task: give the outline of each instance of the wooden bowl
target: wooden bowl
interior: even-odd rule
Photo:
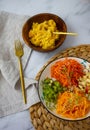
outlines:
[[[48,20],[53,19],[55,22],[58,30],[63,32],[67,32],[67,27],[64,21],[58,16],[54,14],[46,13],[40,13],[42,14],[38,14],[31,17],[27,20],[22,29],[22,35],[23,39],[28,46],[33,49],[37,51],[44,52],[48,52],[54,50],[60,46],[64,41],[66,37],[66,35],[60,35],[59,38],[55,43],[55,47],[53,49],[49,48],[51,49],[42,49],[42,48],[38,46],[38,47],[34,45],[30,42],[29,33],[29,32],[32,27],[33,22],[41,23],[45,21],[46,20]]]

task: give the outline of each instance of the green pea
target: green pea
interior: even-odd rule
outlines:
[[[54,81],[53,84],[58,87],[60,87],[60,85],[59,81]]]
[[[44,81],[44,83],[50,83],[51,81],[51,79],[50,78],[46,78]]]
[[[58,92],[57,86],[54,85],[53,88],[54,92]]]

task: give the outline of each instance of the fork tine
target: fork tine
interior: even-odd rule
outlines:
[[[20,40],[16,40],[15,43],[15,54],[20,57],[24,54],[24,51],[21,43]]]
[[[18,39],[17,41],[16,39],[15,44],[16,49],[22,49],[22,46],[20,41]]]

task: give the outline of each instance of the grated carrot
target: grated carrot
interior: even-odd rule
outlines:
[[[83,65],[82,65],[77,61],[74,59],[70,59],[66,58],[63,60],[58,61],[53,65],[51,67],[51,77],[56,79],[56,80],[60,81],[61,84],[66,87],[73,85],[77,86],[78,84],[78,79],[84,75],[83,69],[84,69]]]
[[[65,91],[64,93],[59,95],[58,97],[56,110],[58,114],[59,114],[65,117],[73,119],[84,117],[90,110],[90,101],[88,101],[86,97],[81,93],[77,91],[78,92],[72,93],[74,92]]]

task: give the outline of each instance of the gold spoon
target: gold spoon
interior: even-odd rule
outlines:
[[[78,34],[77,33],[67,32],[52,32],[55,34],[68,35],[77,36]]]

